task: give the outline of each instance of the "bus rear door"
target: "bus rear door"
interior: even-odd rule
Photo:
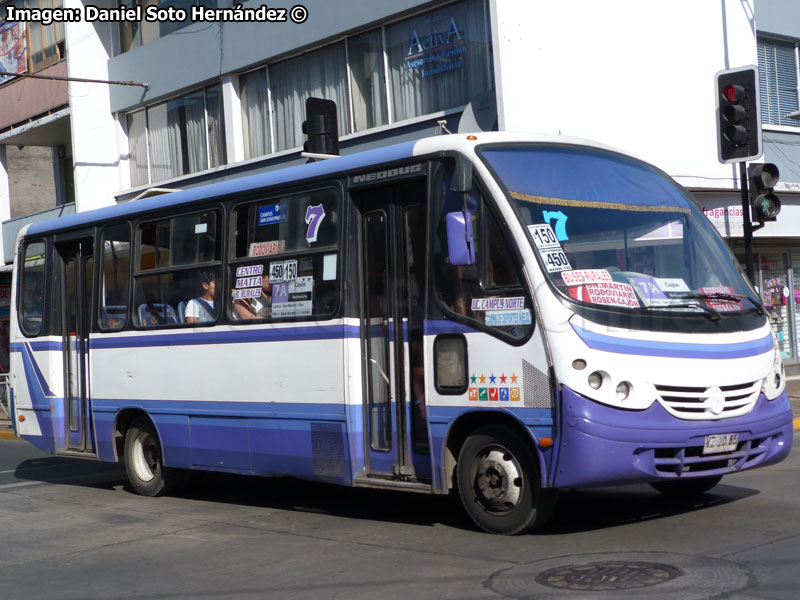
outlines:
[[[89,332],[93,270],[93,242],[90,237],[56,244],[58,260],[60,264],[61,328],[64,363],[64,445],[60,450],[71,452],[94,453],[93,433],[90,409],[89,376]]]

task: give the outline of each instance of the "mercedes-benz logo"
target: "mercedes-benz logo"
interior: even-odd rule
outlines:
[[[725,404],[725,396],[719,387],[714,387],[706,389],[707,398],[704,404],[707,410],[714,415],[718,415],[723,412]]]

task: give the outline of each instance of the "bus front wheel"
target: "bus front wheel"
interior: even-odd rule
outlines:
[[[555,491],[541,488],[538,462],[531,448],[516,433],[502,426],[491,425],[479,428],[467,438],[459,453],[456,469],[457,487],[463,504],[468,514],[477,525],[488,532],[509,535],[524,533],[543,525],[551,515],[555,505]]]
[[[124,459],[128,478],[135,491],[141,495],[148,496],[160,496],[168,491],[169,476],[171,469],[164,468],[161,447],[155,429],[149,420],[145,418],[137,418],[126,432]]]

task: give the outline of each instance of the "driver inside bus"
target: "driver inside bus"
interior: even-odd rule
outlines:
[[[191,300],[186,304],[185,323],[207,322],[216,320],[217,314],[217,308],[215,304],[216,286],[216,282],[214,274],[208,270],[201,273],[200,282],[203,293],[198,297]]]

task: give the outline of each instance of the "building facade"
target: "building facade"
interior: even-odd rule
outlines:
[[[800,266],[800,244],[795,254],[791,221],[800,224],[799,124],[785,116],[797,103],[797,42],[800,38],[800,13],[793,0],[748,0],[645,2],[630,0],[552,2],[543,0],[373,0],[357,2],[306,0],[300,10],[287,4],[285,21],[269,20],[259,0],[244,3],[254,21],[237,18],[232,0],[162,0],[157,6],[174,19],[147,19],[155,3],[130,1],[123,6],[139,10],[120,15],[117,1],[63,0],[63,7],[85,17],[60,23],[62,41],[55,44],[56,61],[45,68],[59,68],[71,81],[55,83],[59,95],[33,116],[4,116],[5,104],[0,103],[0,145],[30,145],[21,136],[27,131],[43,134],[38,144],[50,148],[69,165],[68,205],[80,212],[134,199],[152,188],[187,188],[300,163],[305,97],[316,96],[337,101],[341,152],[345,154],[398,142],[474,129],[522,130],[584,137],[616,146],[658,166],[691,190],[737,253],[741,253],[741,216],[737,168],[717,162],[714,73],[725,68],[754,64],[761,65],[765,158],[782,169],[782,217],[755,234],[759,284],[769,302],[775,289],[775,324],[786,359],[798,358],[795,300],[792,255]],[[38,213],[11,220],[7,169],[0,166],[0,213],[5,263],[13,260],[13,239],[21,223],[46,216]],[[0,96],[13,86],[34,85],[31,79],[0,84]],[[110,18],[86,19],[89,5]],[[31,56],[47,44],[30,42]],[[28,39],[37,25],[28,23]],[[63,180],[54,166],[53,180]]]

